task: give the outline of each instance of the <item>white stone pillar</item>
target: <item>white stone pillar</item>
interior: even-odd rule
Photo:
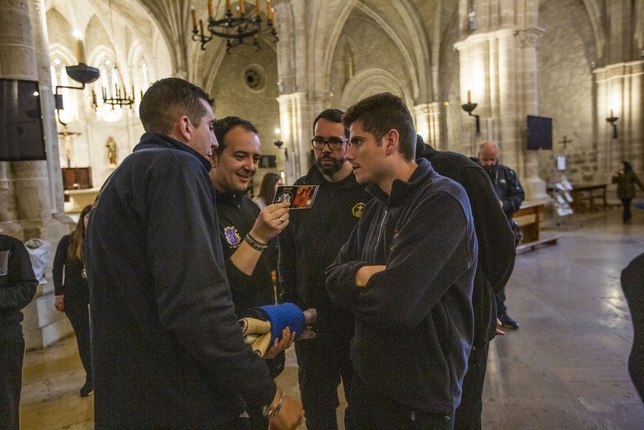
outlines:
[[[413,110],[415,118],[416,132],[422,136],[426,143],[430,144],[434,149],[442,150],[441,137],[441,110],[439,102],[435,102],[431,103],[427,103],[414,106]]]
[[[549,199],[546,189],[546,184],[539,176],[539,161],[537,151],[527,150],[525,138],[527,125],[525,119],[527,115],[538,115],[537,78],[537,48],[543,33],[543,29],[535,28],[529,28],[518,31],[517,36],[519,40],[519,59],[521,67],[518,72],[521,83],[520,88],[522,106],[519,126],[520,134],[518,141],[517,153],[523,153],[523,163],[524,169],[521,182],[526,194],[526,200]]]
[[[644,124],[642,120],[644,113],[642,107],[644,103],[644,61],[613,64],[593,71],[597,88],[597,115],[596,119],[598,126],[598,164],[599,176],[610,182],[610,178],[622,160],[629,160],[636,171],[641,171],[644,167],[642,158],[644,154],[644,149],[642,143],[644,139]],[[613,127],[607,122],[607,118],[611,116],[611,110],[613,116],[618,118],[614,124],[617,129],[618,139],[613,139]]]
[[[479,144],[487,138],[488,124],[494,124],[493,137],[500,147],[502,163],[514,169],[517,173],[526,192],[526,199],[531,200],[548,198],[543,180],[538,177],[538,158],[536,153],[527,151],[525,139],[526,115],[534,115],[538,113],[537,98],[537,86],[536,51],[542,30],[535,28],[530,28],[522,30],[503,29],[486,33],[475,33],[454,45],[459,52],[461,99],[463,104],[470,100],[478,105],[472,114],[480,116],[481,133],[476,134],[473,127],[471,142],[461,142],[459,152],[476,154]],[[470,127],[466,120],[463,112],[463,127]]]
[[[284,143],[282,148],[285,150],[283,171],[285,171],[287,184],[291,184],[298,178],[306,173],[308,162],[309,146],[306,131],[306,126],[311,124],[310,116],[307,108],[306,97],[306,93],[294,93],[290,94],[283,94],[277,98],[280,108],[280,126],[282,139]]]

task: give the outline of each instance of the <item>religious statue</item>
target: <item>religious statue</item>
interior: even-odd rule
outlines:
[[[113,137],[109,136],[106,144],[107,150],[107,154],[109,161],[110,166],[113,167],[117,165],[117,146],[115,141]]]

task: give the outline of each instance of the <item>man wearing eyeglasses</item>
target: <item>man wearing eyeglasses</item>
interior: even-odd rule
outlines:
[[[315,165],[311,167],[307,175],[297,180],[295,184],[320,185],[315,202],[311,209],[289,211],[290,223],[279,236],[279,270],[283,301],[296,303],[303,309],[316,308],[319,316],[316,325],[317,338],[295,344],[298,363],[301,397],[305,411],[307,428],[311,430],[328,429],[337,429],[336,409],[339,405],[337,387],[342,381],[346,399],[350,390],[352,370],[349,354],[349,347],[354,325],[353,318],[349,312],[340,309],[332,304],[325,286],[325,269],[332,263],[358,221],[366,203],[371,197],[356,180],[351,166],[345,159],[349,133],[341,121],[343,112],[334,108],[321,112],[314,122],[314,137],[312,141],[315,157]],[[345,429],[353,428],[348,419],[349,415],[345,410]]]

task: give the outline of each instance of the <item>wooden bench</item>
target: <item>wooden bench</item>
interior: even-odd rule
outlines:
[[[527,249],[534,250],[537,245],[546,244],[556,244],[559,236],[555,236],[546,238],[540,238],[540,223],[543,211],[545,206],[545,202],[536,202],[534,203],[527,203],[521,206],[519,210],[513,215],[513,220],[517,222],[523,234],[523,238],[517,247],[517,251],[521,251]]]
[[[573,188],[570,192],[573,199],[571,206],[575,212],[584,212],[587,210],[593,212],[601,209],[605,210],[609,207],[606,198],[606,192],[607,184],[598,184],[596,185],[589,185],[573,186]]]

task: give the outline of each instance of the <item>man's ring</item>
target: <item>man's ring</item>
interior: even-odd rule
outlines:
[[[282,224],[284,221],[284,220],[280,215],[279,219]]]

